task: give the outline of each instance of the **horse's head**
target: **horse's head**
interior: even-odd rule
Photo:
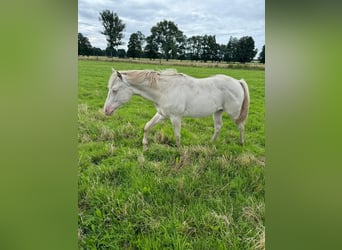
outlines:
[[[126,83],[123,75],[117,71],[116,72],[113,68],[113,71],[108,83],[108,93],[107,98],[104,105],[104,111],[107,116],[112,115],[116,109],[120,107],[122,104],[127,103],[130,99],[133,93],[127,82]]]

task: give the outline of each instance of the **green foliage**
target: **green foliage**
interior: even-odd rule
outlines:
[[[202,36],[194,36],[187,40],[190,42],[189,47],[190,51],[196,52],[194,54],[195,58],[197,58],[206,62],[210,60],[213,61],[217,61],[218,59],[219,44],[216,43],[216,37],[214,36],[208,35],[206,35]]]
[[[263,63],[264,65],[265,61],[265,45],[263,45],[262,50],[259,55],[258,60],[261,62],[259,63]]]
[[[107,44],[107,48],[111,51],[111,55],[117,46],[122,44],[121,40],[123,37],[123,30],[124,30],[126,25],[125,25],[115,12],[114,14],[113,12],[108,10],[103,10],[105,11],[100,12],[99,20],[101,21],[104,28],[104,32],[100,32],[106,36]]]
[[[187,42],[188,56],[190,60],[200,60],[201,56],[203,52],[202,51],[202,36],[193,36],[189,38],[188,37]]]
[[[237,61],[242,63],[251,62],[257,53],[257,49],[255,49],[255,44],[253,38],[249,36],[245,36],[240,38],[238,43],[237,50]]]
[[[158,48],[160,48],[162,53],[164,57],[168,60],[171,58],[176,58],[182,44],[185,40],[185,36],[184,36],[182,31],[178,29],[177,25],[174,22],[170,21],[164,20],[160,22],[159,22],[154,26],[151,29],[151,33],[152,33],[149,40],[147,41],[149,42],[158,44]]]
[[[152,65],[87,61],[79,61],[79,101],[78,110],[79,132],[79,166],[78,201],[79,213],[78,236],[80,249],[265,249],[265,241],[264,165],[265,160],[264,117],[264,71],[245,70],[176,66],[177,71],[201,78],[220,73],[244,79],[248,82],[251,95],[251,107],[245,133],[246,143],[243,147],[239,145],[239,134],[233,122],[225,114],[223,118],[223,128],[215,143],[208,142],[214,132],[212,118],[182,118],[182,145],[179,149],[175,147],[172,127],[169,121],[165,121],[151,130],[150,137],[150,146],[146,152],[142,150],[143,125],[155,114],[155,106],[141,97],[134,96],[131,101],[121,108],[111,117],[106,117],[101,110],[107,94],[107,82],[113,66],[116,70],[129,69],[151,69]],[[159,70],[170,66],[157,65],[154,69]]]
[[[146,57],[151,59],[164,58],[168,61],[171,59],[189,60],[213,61],[239,62],[242,63],[251,62],[254,58],[257,52],[253,38],[249,36],[244,36],[239,39],[231,36],[227,45],[217,44],[215,35],[209,35],[186,37],[173,21],[164,20],[159,22],[151,28],[151,35],[145,37],[140,31],[131,34],[128,44],[127,57],[136,58]],[[105,54],[110,57],[117,56],[122,58],[126,56],[126,52],[122,50],[120,51],[117,49],[118,45],[122,45],[123,31],[126,25],[122,21],[116,14],[108,10],[103,10],[100,14],[99,18],[105,30],[101,33],[105,35],[107,40],[107,47],[104,52],[97,48],[90,49],[86,52],[82,52],[81,55],[88,55],[93,54],[98,56]],[[81,50],[84,51],[79,42],[79,55]],[[143,50],[143,44],[146,40],[146,45]]]
[[[204,36],[203,37],[203,51],[202,60],[205,62],[209,60],[213,61],[217,61],[217,54],[219,49],[219,45],[216,42],[216,36],[206,35]]]
[[[84,55],[88,56],[88,57],[92,55],[97,56],[104,56],[106,55],[106,51],[102,50],[101,49],[96,47],[92,47],[92,46],[88,38],[81,33],[78,33],[78,55]]]
[[[88,38],[84,36],[83,35],[82,33],[78,33],[78,55],[88,55],[88,56],[92,54],[92,47],[91,43],[90,43]]]
[[[143,44],[145,39],[144,35],[139,31],[135,33],[132,33],[131,35],[128,43],[128,47],[127,56],[130,57],[135,58],[139,58],[141,57],[143,52],[142,49]]]
[[[238,61],[238,54],[237,50],[239,41],[236,37],[233,37],[231,36],[227,45],[227,49],[225,55],[224,60],[228,62],[234,62]]]
[[[147,44],[146,45],[144,49],[144,56],[151,59],[154,59],[158,57],[159,53],[158,51],[159,49],[158,43],[156,41],[153,37],[154,36],[148,36],[146,39]]]
[[[118,49],[117,54],[118,57],[121,58],[125,58],[126,56],[126,51],[123,49]]]
[[[245,36],[238,39],[235,37],[230,37],[229,41],[227,45],[225,53],[224,60],[228,62],[238,62],[242,63],[251,62],[257,53],[257,49],[255,49],[255,44],[253,38],[249,36]]]

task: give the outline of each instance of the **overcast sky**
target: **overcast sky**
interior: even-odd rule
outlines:
[[[119,17],[126,25],[124,32],[124,39],[125,45],[118,47],[126,49],[130,35],[135,32],[140,31],[146,36],[150,35],[151,27],[163,20],[169,20],[174,22],[183,33],[188,37],[195,35],[215,35],[217,44],[227,44],[230,36],[239,38],[243,36],[252,36],[259,54],[265,42],[265,0],[160,0],[78,0],[78,31],[88,38],[92,46],[103,49],[107,48],[105,36],[100,33],[104,29],[99,19],[99,12],[107,9],[116,13]]]

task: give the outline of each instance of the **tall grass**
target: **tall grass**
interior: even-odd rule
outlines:
[[[219,73],[245,79],[249,85],[251,98],[251,107],[245,133],[245,146],[239,146],[239,133],[233,122],[225,115],[223,119],[223,127],[215,143],[209,142],[214,131],[212,118],[183,118],[182,123],[182,145],[179,149],[175,147],[172,126],[168,120],[152,128],[150,135],[150,145],[147,151],[143,151],[141,144],[144,124],[154,115],[155,111],[153,104],[135,95],[130,102],[120,109],[111,117],[103,116],[102,109],[107,91],[107,83],[112,67],[116,69],[162,69],[170,67],[161,65],[132,64],[120,62],[81,61],[79,63],[79,100],[78,111],[79,131],[78,135],[79,147],[79,227],[78,231],[79,247],[83,249],[265,249],[265,228],[264,177],[265,155],[264,122],[264,72],[257,70],[245,70],[213,68],[201,68],[185,66],[174,66],[178,71],[197,77],[204,77]]]
[[[119,58],[115,57],[97,56],[79,56],[78,58],[81,60],[87,60],[104,61],[116,63],[116,62],[120,62],[134,64],[142,64],[172,66],[185,66],[196,67],[217,68],[221,68],[244,69],[265,70],[265,64],[257,62],[242,63],[236,62],[230,62],[228,63],[223,61],[219,62],[215,61],[215,62],[210,61],[206,62],[201,61],[183,60],[169,59],[168,61],[165,59],[159,59],[137,58],[136,59],[130,58]]]

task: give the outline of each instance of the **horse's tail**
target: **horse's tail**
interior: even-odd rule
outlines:
[[[245,80],[244,79],[240,79],[239,81],[243,89],[244,93],[244,97],[240,111],[240,114],[238,118],[236,120],[235,118],[235,123],[238,125],[242,123],[243,124],[244,124],[247,118],[249,110],[250,103],[250,99],[248,86]]]

